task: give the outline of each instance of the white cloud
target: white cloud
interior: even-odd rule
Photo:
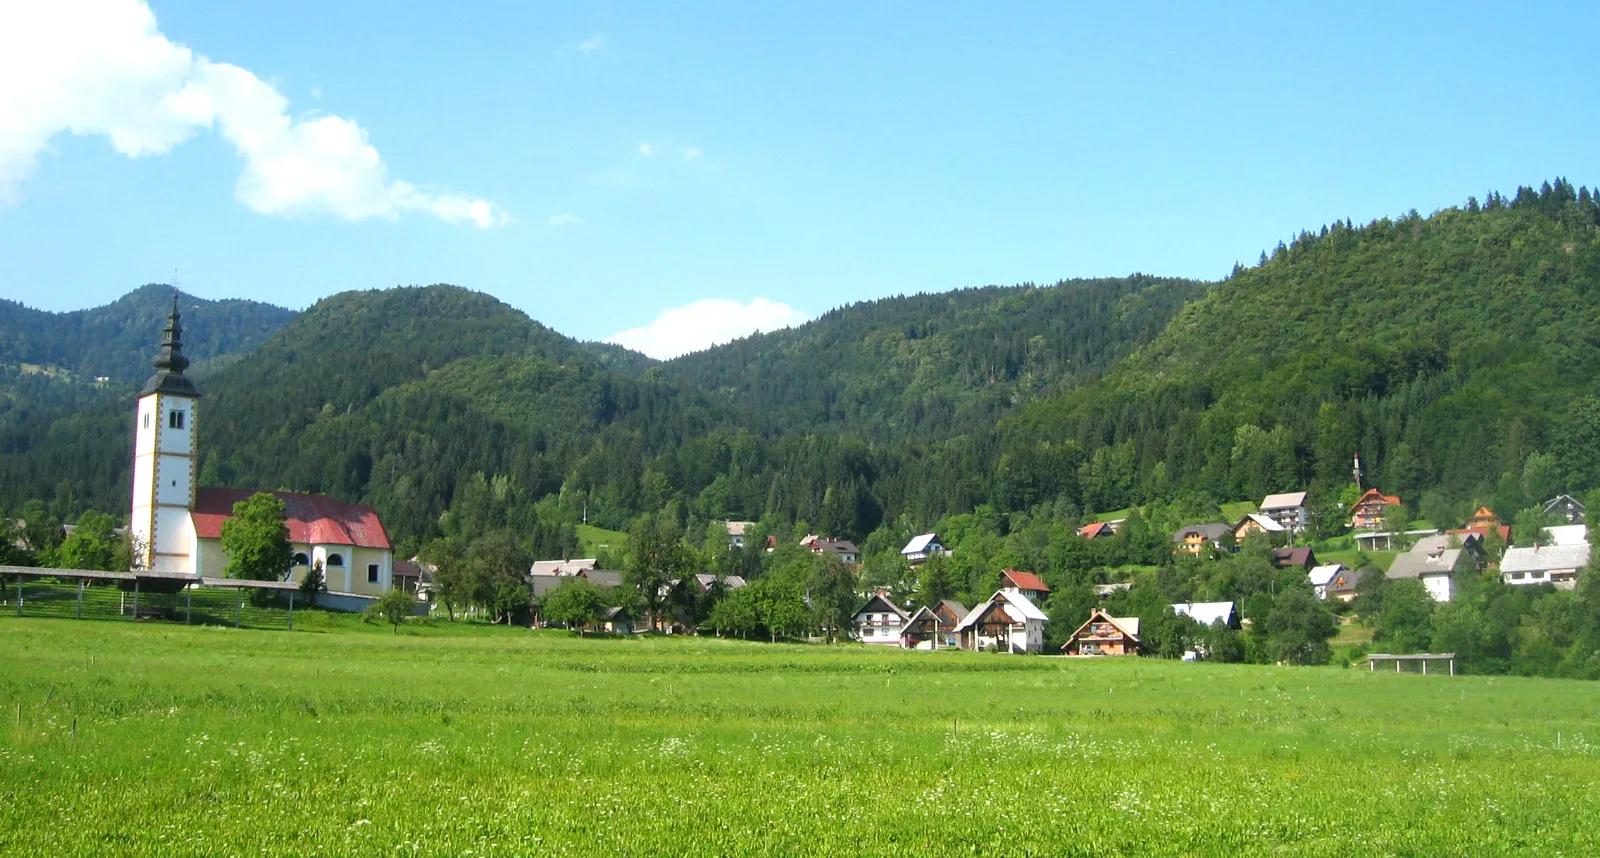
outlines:
[[[389,177],[386,166],[362,127],[349,119],[325,114],[290,116],[288,99],[276,88],[244,68],[213,61],[165,38],[145,0],[53,0],[43,3],[8,3],[0,15],[0,200],[16,201],[55,136],[64,132],[107,137],[115,151],[130,158],[164,154],[202,130],[214,130],[235,147],[244,165],[234,195],[251,210],[265,214],[326,213],[352,221],[417,212],[483,227],[509,222],[507,213],[489,201],[464,195],[429,191]]]
[[[692,147],[684,147],[681,151],[681,156],[684,161],[690,161],[699,158],[703,153],[700,148]]]
[[[748,303],[725,299],[707,299],[664,312],[648,325],[624,331],[607,338],[606,342],[618,344],[658,359],[666,359],[701,350],[760,331],[770,331],[804,323],[810,317],[791,306],[764,298],[757,298]]]
[[[640,142],[637,147],[638,152],[645,157],[649,157],[653,155],[654,151],[653,145],[647,142]]]
[[[576,224],[581,222],[580,219],[572,215],[564,213],[553,215],[547,219],[548,224],[555,227],[562,227]]]
[[[587,54],[593,53],[605,47],[607,39],[603,33],[595,33],[583,41],[577,44],[576,48],[579,52]]]

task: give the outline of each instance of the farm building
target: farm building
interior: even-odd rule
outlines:
[[[914,612],[902,631],[902,645],[915,649],[931,649],[956,646],[958,642],[955,629],[968,612],[965,606],[952,600],[941,600],[933,606],[925,606]]]
[[[1137,654],[1139,647],[1139,618],[1116,618],[1099,609],[1094,609],[1088,620],[1073,633],[1061,648],[1066,654],[1077,656],[1116,656]]]
[[[853,621],[861,641],[868,644],[900,646],[902,642],[902,633],[911,616],[894,604],[884,595],[880,593],[872,596],[856,614]]]
[[[1043,648],[1044,626],[1049,618],[1025,596],[1015,590],[1002,589],[967,614],[955,628],[960,648],[971,650],[995,649],[1013,653],[1041,652]]]

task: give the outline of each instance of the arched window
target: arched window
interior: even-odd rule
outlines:
[[[330,553],[327,557],[326,565],[330,567],[336,566],[340,567],[344,566],[344,560],[341,554],[337,553]]]
[[[294,566],[310,566],[310,559],[304,552],[295,552],[292,559]]]

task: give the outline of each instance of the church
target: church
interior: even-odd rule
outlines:
[[[132,499],[130,528],[141,556],[135,562],[152,571],[204,578],[222,578],[228,560],[221,543],[222,524],[232,517],[233,505],[255,493],[251,490],[197,487],[199,391],[184,373],[190,363],[182,352],[182,326],[175,301],[154,366],[156,371],[139,393],[136,415]],[[289,492],[270,492],[283,501],[294,559],[289,579],[299,582],[315,562],[322,562],[326,586],[329,592],[378,596],[390,587],[392,575],[392,546],[376,511],[369,506],[348,504],[324,496]]]

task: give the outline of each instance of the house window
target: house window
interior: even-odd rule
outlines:
[[[293,556],[293,566],[310,566],[310,561],[307,555],[302,552],[296,552]]]
[[[327,557],[326,565],[330,567],[344,567],[344,560],[341,554],[337,553],[330,553]]]
[[[367,577],[368,583],[379,583],[379,564],[368,564],[367,569]]]
[[[185,416],[184,412],[177,410],[169,412],[169,428],[174,429],[183,429]]]

